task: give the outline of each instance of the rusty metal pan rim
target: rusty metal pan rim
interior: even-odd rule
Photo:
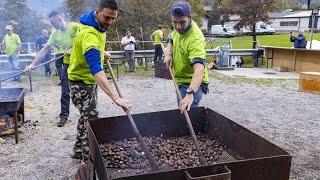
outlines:
[[[261,138],[269,143],[282,150],[285,154],[282,155],[286,155],[284,156],[289,155],[290,157],[290,153],[286,150],[279,146],[273,142],[272,142],[261,135],[260,135],[256,132],[253,130],[248,129],[245,125],[241,124],[238,124],[240,123],[234,121],[227,117],[209,108],[204,107],[200,107],[198,108],[202,108],[206,111],[208,110],[213,111],[213,112],[218,114],[218,115],[230,120],[232,122],[237,125],[242,127],[242,129],[246,130],[253,134],[254,135],[255,135]],[[273,156],[269,156],[267,157],[271,157]]]
[[[235,163],[246,162],[250,161],[254,161],[266,159],[271,159],[281,157],[292,157],[289,155],[281,155],[277,156],[272,156],[257,158],[253,158],[241,160],[233,160],[225,162],[220,162],[215,164],[201,165],[194,167],[190,167],[177,169],[167,170],[162,170],[154,172],[146,172],[142,174],[131,175],[123,177],[116,178],[112,178],[112,180],[114,179],[114,180],[118,179],[134,177],[149,175],[160,173],[166,173],[176,171],[186,171],[191,170],[195,168],[204,168],[212,166],[221,166],[226,165],[224,166],[228,167],[228,164]],[[108,169],[107,167],[106,169]],[[100,150],[99,151],[100,153]]]
[[[280,149],[285,153],[283,154],[281,154],[286,156],[289,155],[290,157],[290,153],[286,150],[274,143],[263,137],[255,132],[256,131],[250,130],[243,125],[236,122],[225,116],[209,108],[204,107],[200,106],[202,107],[197,107],[197,109],[203,109],[205,111],[209,110],[225,118],[230,120],[232,122],[238,126],[242,127],[243,129],[248,131],[253,134],[261,138],[271,144]],[[158,113],[172,111],[181,111],[178,109],[169,109],[167,110],[155,111],[139,113],[135,114],[131,114],[134,116],[135,115],[140,115],[152,113]],[[125,117],[125,115],[120,115],[116,116],[104,117],[92,119],[88,121],[90,125],[91,120],[93,122],[100,119],[117,118],[121,117]]]

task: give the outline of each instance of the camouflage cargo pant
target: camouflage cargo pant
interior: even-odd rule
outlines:
[[[82,82],[78,82],[70,81],[70,96],[75,106],[80,112],[80,119],[78,120],[77,133],[77,137],[76,142],[74,148],[74,156],[82,157],[82,162],[86,162],[87,161],[89,156],[88,135],[86,124],[88,119],[96,118],[98,117],[97,104],[97,86],[95,85],[91,85],[85,84]]]

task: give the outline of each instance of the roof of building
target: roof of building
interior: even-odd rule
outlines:
[[[309,17],[311,15],[311,11],[284,11],[282,12],[268,13],[270,19],[283,18],[294,18]],[[236,21],[240,20],[240,16],[238,15],[231,15],[230,17],[230,21]]]
[[[285,16],[293,15],[298,13],[301,11],[292,12],[294,11],[284,11],[282,12],[276,12],[268,13],[269,18],[281,18]]]
[[[283,16],[284,18],[291,17],[309,17],[311,15],[311,11],[299,11],[301,12],[296,12],[293,14]]]

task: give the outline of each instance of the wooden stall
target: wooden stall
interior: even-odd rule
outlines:
[[[275,47],[273,46],[264,46],[265,51],[265,55],[267,62],[267,68],[287,67],[289,71],[302,72],[320,72],[320,50],[299,49],[297,48]]]

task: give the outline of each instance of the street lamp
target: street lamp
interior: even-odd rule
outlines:
[[[311,19],[312,20],[311,25],[310,45],[309,49],[313,48],[312,47],[313,35],[314,29],[314,25],[317,14],[318,16],[320,4],[319,0],[314,0],[310,2],[310,8],[312,9],[311,16],[312,16]]]

